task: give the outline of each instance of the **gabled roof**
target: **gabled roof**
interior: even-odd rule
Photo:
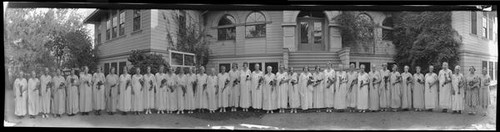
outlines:
[[[83,23],[86,24],[93,24],[99,22],[103,17],[108,15],[108,10],[97,9],[94,11],[88,16],[84,19]]]

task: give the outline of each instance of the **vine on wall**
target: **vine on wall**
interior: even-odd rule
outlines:
[[[362,13],[360,14],[355,13],[357,12],[349,11],[343,11],[341,14],[336,17],[337,22],[341,25],[340,28],[342,36],[342,46],[345,47],[362,47],[365,52],[369,52],[370,48],[374,45],[374,37],[375,37],[374,33],[375,25],[376,25],[373,21],[368,15]]]

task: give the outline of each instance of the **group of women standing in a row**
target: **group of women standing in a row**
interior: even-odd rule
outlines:
[[[341,112],[347,110],[351,112],[413,110],[418,111],[430,110],[439,108],[446,112],[451,109],[455,113],[460,113],[467,108],[470,114],[474,114],[480,108],[486,108],[489,104],[489,85],[490,79],[484,68],[482,76],[475,74],[475,67],[470,67],[468,76],[464,76],[460,70],[460,66],[456,66],[453,72],[448,68],[448,64],[444,62],[438,74],[434,73],[433,66],[429,66],[429,73],[421,73],[421,68],[417,66],[414,74],[409,73],[409,67],[405,65],[403,74],[397,71],[397,65],[393,65],[392,71],[388,71],[386,63],[381,68],[374,65],[369,73],[364,72],[365,66],[361,65],[358,70],[353,63],[348,69],[339,64],[340,71],[336,71],[332,68],[332,64],[327,64],[328,68],[322,71],[317,65],[311,73],[308,67],[304,67],[302,74],[294,72],[293,68],[280,67],[278,73],[262,72],[259,65],[255,64],[255,71],[250,71],[247,63],[243,63],[243,68],[239,70],[236,62],[228,74],[223,66],[219,74],[212,67],[206,75],[204,67],[185,69],[178,67],[175,74],[173,68],[166,68],[160,65],[159,72],[155,74],[151,73],[151,67],[147,67],[145,74],[141,74],[139,67],[131,70],[136,70],[134,75],[130,75],[127,68],[123,68],[123,74],[117,76],[115,68],[111,68],[110,73],[106,77],[101,69],[92,75],[88,73],[89,69],[85,66],[78,76],[74,69],[66,78],[61,74],[61,70],[56,70],[55,75],[50,76],[48,67],[39,78],[34,70],[28,79],[22,71],[14,83],[15,101],[15,115],[20,116],[28,115],[32,118],[40,114],[45,118],[52,114],[58,117],[65,113],[71,116],[79,113],[86,115],[93,111],[98,115],[105,110],[110,114],[117,112],[138,114],[142,113],[151,114],[153,110],[160,114],[177,112],[178,115],[186,111],[191,114],[195,110],[208,110],[213,114],[217,109],[224,113],[229,106],[233,112],[240,108],[247,112],[249,108],[265,110],[268,114],[278,109],[280,114],[291,108],[291,113],[297,113],[297,109],[307,110],[313,109],[319,112],[326,107],[326,112],[336,111]],[[268,66],[266,71],[272,71],[272,67]]]

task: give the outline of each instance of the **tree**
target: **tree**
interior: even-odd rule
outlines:
[[[162,14],[165,15],[170,16],[170,19],[167,19],[166,24],[167,25],[177,25],[178,30],[175,32],[168,32],[166,37],[172,49],[184,52],[195,53],[196,55],[196,60],[195,65],[205,66],[208,62],[209,58],[209,49],[208,45],[211,44],[209,40],[210,36],[206,31],[203,26],[199,26],[201,25],[193,16],[188,13],[185,15],[179,15],[177,11],[173,11],[168,14]],[[167,26],[167,27],[167,31],[172,30]],[[181,57],[176,59],[182,59]]]
[[[153,73],[153,74],[158,72],[161,65],[165,66],[165,70],[170,67],[169,66],[168,64],[165,60],[161,54],[149,54],[142,50],[132,50],[130,56],[129,54],[128,60],[133,66],[131,70],[129,71],[131,74],[135,74],[135,68],[139,67],[142,73],[140,74],[146,74],[146,72],[147,66],[151,66],[151,73]]]
[[[54,41],[62,41],[56,39],[63,39],[69,32],[78,32],[78,30],[84,31],[83,24],[82,25],[83,16],[76,13],[76,9],[49,9],[45,11],[41,11],[38,9],[23,8],[25,9],[7,9],[6,16],[6,39],[4,43],[6,55],[5,60],[6,67],[12,69],[11,73],[18,73],[17,68],[27,71],[33,70],[40,71],[42,67],[57,68],[63,67],[63,59],[59,58],[62,54],[70,53],[64,51],[62,43],[60,43],[60,47],[53,47]],[[88,37],[87,32],[82,32],[81,35]],[[76,51],[81,49],[72,49]]]
[[[340,25],[340,29],[342,36],[342,46],[345,47],[359,47],[363,48],[364,51],[369,51],[371,46],[375,45],[374,44],[374,30],[375,24],[371,18],[369,16],[361,14],[356,15],[356,12],[350,11],[343,11],[342,13],[335,18],[341,26]]]
[[[441,67],[442,62],[448,62],[450,67],[456,65],[459,61],[458,51],[462,43],[461,37],[456,30],[453,29],[451,23],[451,12],[402,12],[395,14],[395,18],[394,37],[393,42],[395,45],[397,53],[394,59],[400,66],[407,65],[412,67],[421,66],[423,71],[426,71],[429,65],[433,65],[435,68],[435,72],[442,68]]]

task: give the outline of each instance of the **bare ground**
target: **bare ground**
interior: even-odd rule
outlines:
[[[474,115],[445,113],[437,112],[414,112],[410,111],[402,112],[351,113],[327,113],[303,112],[295,114],[285,113],[287,114],[265,114],[265,112],[241,112],[243,111],[210,114],[208,113],[199,113],[179,115],[173,114],[157,115],[159,114],[147,115],[110,115],[104,114],[100,116],[96,116],[92,114],[89,116],[83,116],[79,115],[70,117],[65,115],[61,118],[51,118],[43,119],[39,117],[32,119],[27,118],[19,119],[14,116],[14,105],[12,97],[12,91],[6,91],[4,122],[4,126],[27,127],[85,127],[114,128],[164,128],[187,129],[287,129],[326,129],[330,130],[345,129],[370,129],[374,130],[385,129],[427,129],[431,130],[454,129],[489,130],[496,130],[496,121],[497,91],[495,87],[491,92],[492,105],[488,109],[487,115],[480,114]]]

